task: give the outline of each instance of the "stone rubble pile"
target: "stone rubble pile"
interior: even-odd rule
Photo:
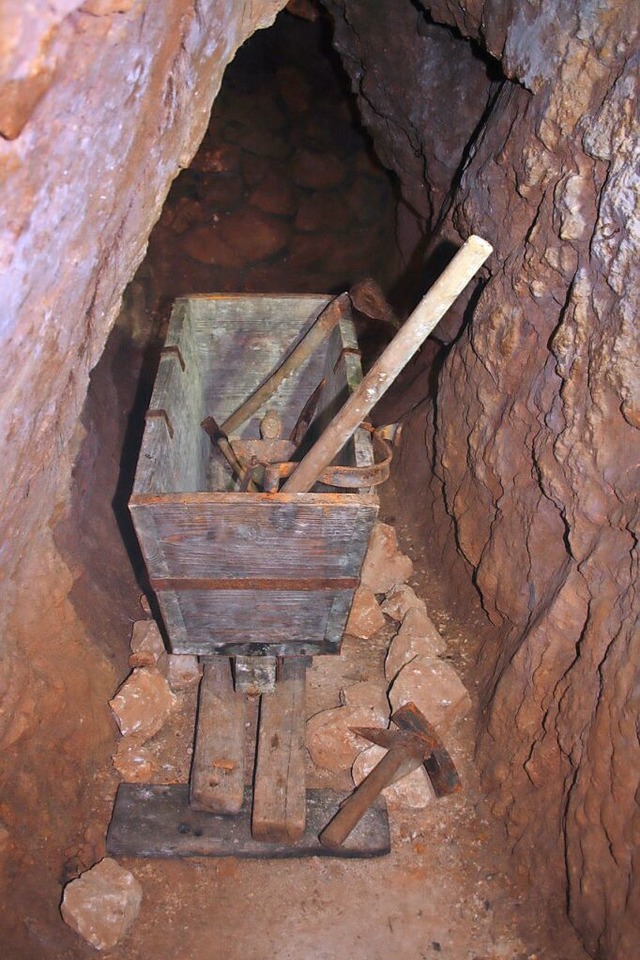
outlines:
[[[308,720],[306,735],[306,744],[314,764],[322,769],[334,772],[344,771],[351,766],[354,783],[359,784],[384,754],[383,748],[371,744],[350,730],[355,726],[389,727],[391,713],[407,702],[413,702],[443,736],[454,722],[464,716],[471,707],[470,697],[456,671],[442,656],[446,651],[446,643],[428,615],[426,605],[406,582],[413,572],[412,561],[400,551],[394,527],[378,522],[374,528],[347,626],[346,633],[367,640],[373,639],[391,620],[397,628],[389,646],[384,665],[384,678],[357,683],[340,691],[341,706],[321,711]],[[425,807],[434,796],[427,774],[422,767],[384,791],[388,803],[418,809]]]
[[[144,619],[133,623],[129,664],[133,669],[109,704],[122,735],[113,759],[114,766],[126,782],[147,782],[154,773],[154,760],[144,745],[162,730],[178,703],[176,692],[199,682],[202,669],[196,656],[168,654],[157,624],[153,619]]]

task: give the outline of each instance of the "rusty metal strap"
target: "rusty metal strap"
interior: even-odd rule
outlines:
[[[379,485],[388,479],[393,453],[391,444],[396,442],[399,432],[399,426],[395,424],[374,428],[365,422],[362,426],[371,433],[375,462],[369,466],[329,466],[323,470],[318,480],[319,484],[349,489],[355,489],[366,488]],[[278,470],[281,479],[287,479],[299,464],[293,462],[284,462],[271,465]]]
[[[307,592],[333,590],[355,590],[359,583],[359,579],[352,577],[289,579],[267,578],[206,578],[162,577],[151,579],[151,584],[155,591],[180,591],[249,590],[288,591]]]

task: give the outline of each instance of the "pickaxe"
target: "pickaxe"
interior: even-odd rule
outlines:
[[[382,790],[404,777],[423,764],[438,798],[458,791],[461,787],[460,780],[450,755],[434,729],[414,703],[407,703],[394,713],[391,718],[398,730],[362,727],[352,728],[353,732],[387,749],[387,753],[354,791],[342,804],[338,812],[319,836],[321,843],[328,847],[339,847],[346,839]]]

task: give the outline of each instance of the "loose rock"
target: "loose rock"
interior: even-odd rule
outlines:
[[[377,593],[387,594],[394,587],[406,581],[411,575],[413,571],[413,564],[409,557],[400,552],[395,531],[391,526],[379,522],[374,525],[361,574],[361,583]]]
[[[306,733],[306,745],[312,760],[317,767],[334,772],[348,769],[359,752],[366,748],[367,742],[349,729],[355,726],[386,726],[389,714],[361,706],[344,706],[324,711],[315,715],[307,722]]]
[[[418,608],[422,610],[426,613],[426,603],[416,595],[412,587],[404,583],[394,587],[387,595],[381,607],[384,614],[400,623],[403,621],[408,610],[412,608]]]
[[[130,643],[131,652],[136,653],[142,651],[148,651],[152,652],[157,660],[166,650],[159,628],[155,620],[150,619],[134,621]]]
[[[360,586],[355,592],[350,613],[346,626],[346,633],[365,639],[370,639],[385,626],[385,620],[372,590],[365,586]]]
[[[118,744],[116,752],[112,757],[112,763],[125,783],[147,783],[151,781],[156,771],[156,766],[153,759],[144,748],[145,739],[134,736],[122,737]]]
[[[383,790],[383,795],[389,804],[407,807],[414,809],[422,809],[429,805],[435,797],[424,767],[420,766],[410,774]],[[373,745],[357,755],[352,768],[352,778],[357,787],[363,780],[380,761],[387,751],[378,745]]]
[[[446,644],[433,623],[424,611],[418,607],[413,607],[408,610],[404,618],[401,628],[392,641],[385,662],[385,675],[389,681],[393,680],[403,666],[408,663],[416,657],[435,658],[446,650]]]
[[[173,690],[185,688],[199,682],[202,674],[202,668],[197,656],[182,654],[167,654],[162,671],[170,686]]]
[[[135,734],[147,740],[160,730],[174,707],[176,700],[165,677],[156,668],[136,668],[128,677],[114,698],[109,702],[122,734],[126,736]]]
[[[435,727],[446,728],[455,720],[465,715],[471,707],[471,702],[468,692],[454,669],[446,662],[438,658],[418,656],[405,665],[398,673],[389,691],[389,698],[394,711],[406,703],[413,701]]]
[[[355,707],[365,707],[380,716],[388,717],[390,708],[385,687],[373,680],[365,680],[341,689],[340,696],[341,702],[345,705]]]
[[[142,899],[142,887],[133,875],[110,858],[106,858],[66,886],[61,907],[62,917],[67,924],[88,942],[99,950],[111,949],[124,937],[139,913]]]

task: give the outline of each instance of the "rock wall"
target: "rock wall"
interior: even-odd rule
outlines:
[[[4,5],[0,14],[0,267],[0,382],[0,423],[4,444],[0,470],[0,586],[5,616],[16,601],[15,593],[25,582],[17,567],[29,562],[28,553],[42,549],[38,542],[62,511],[68,496],[71,467],[83,436],[77,426],[91,371],[102,351],[126,285],[144,255],[149,231],[159,215],[172,179],[190,161],[205,130],[224,67],[247,36],[272,22],[285,0],[262,0],[239,4],[229,0],[173,0],[160,4],[138,0],[38,0],[34,3]],[[6,655],[0,687],[7,685],[15,642],[2,630]]]
[[[638,688],[638,429],[640,425],[637,350],[633,342],[640,295],[633,278],[640,245],[638,173],[640,153],[636,116],[639,8],[624,2],[505,4],[494,0],[422,2],[431,17],[482,44],[501,64],[507,78],[469,142],[451,186],[446,217],[431,246],[476,232],[492,241],[496,252],[470,298],[441,325],[437,335],[450,346],[440,375],[436,406],[413,414],[402,462],[413,509],[433,510],[442,535],[454,540],[469,566],[497,636],[481,650],[480,665],[484,708],[478,749],[495,815],[503,817],[522,870],[557,897],[566,895],[570,915],[591,954],[621,960],[637,953],[640,910]],[[372,66],[363,80],[359,54],[352,70],[380,139],[388,138],[387,154],[401,176],[405,174],[396,158],[407,137],[386,120],[377,122],[390,98]],[[437,477],[428,493],[409,478],[426,430],[426,445]],[[368,17],[369,63],[389,41],[386,20],[391,6],[376,3],[379,30]],[[337,35],[367,19],[364,3],[348,0],[332,6],[343,16]],[[415,78],[399,59],[394,85],[407,89]],[[431,131],[419,130],[420,143],[427,145]],[[407,123],[402,110],[396,117],[398,127]],[[421,86],[420,103],[431,93]]]

